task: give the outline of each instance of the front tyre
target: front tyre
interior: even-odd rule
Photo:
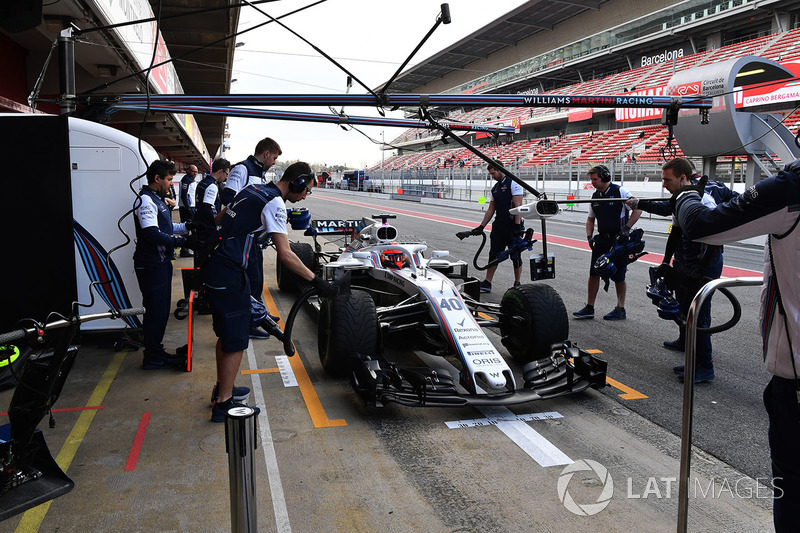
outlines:
[[[354,290],[348,295],[340,295],[334,298],[322,298],[318,323],[318,347],[321,364],[328,375],[343,376],[350,370],[350,357],[365,355],[375,357],[379,352],[379,329],[375,304],[371,297],[366,292]]]
[[[512,288],[506,291],[501,301],[500,329],[502,338],[502,343],[519,363],[523,364],[551,356],[551,344],[565,342],[569,335],[569,322],[566,307],[557,292],[551,286],[542,284],[529,284]]]

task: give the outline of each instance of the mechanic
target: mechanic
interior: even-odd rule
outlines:
[[[295,203],[306,198],[317,180],[308,163],[296,162],[287,168],[277,183],[249,185],[243,188],[228,205],[219,226],[220,244],[212,254],[206,264],[204,283],[213,308],[213,328],[217,336],[216,353],[218,382],[214,389],[216,399],[212,412],[212,422],[223,422],[228,409],[241,405],[241,398],[245,398],[250,391],[245,387],[234,387],[234,381],[238,371],[243,353],[249,342],[251,298],[250,279],[245,273],[250,256],[249,248],[256,245],[255,236],[267,231],[277,251],[277,259],[297,275],[313,284],[322,295],[334,295],[333,285],[314,275],[291,249],[286,226],[287,216],[285,201]]]
[[[521,186],[490,163],[486,170],[497,183],[491,189],[492,199],[480,225],[472,230],[473,235],[480,235],[489,221],[495,216],[490,235],[490,241],[489,262],[494,261],[500,253],[511,245],[515,236],[520,235],[523,231],[523,223],[520,215],[512,216],[509,212],[511,208],[522,206],[523,196],[523,190]],[[497,268],[497,263],[486,269],[485,279],[480,283],[480,292],[491,292],[493,276]],[[518,254],[511,257],[514,271],[514,286],[519,286],[522,270],[522,260]],[[502,167],[502,162],[498,159],[493,160]]]
[[[229,174],[231,165],[227,159],[221,158],[212,162],[211,173],[205,175],[197,187],[195,193],[195,199],[196,209],[193,220],[198,230],[198,244],[194,261],[195,269],[201,270],[211,252],[216,245],[218,238],[217,226],[219,225],[223,213],[219,191]]]
[[[199,169],[194,165],[190,165],[187,170],[185,175],[180,179],[179,196],[179,213],[180,221],[184,223],[192,219],[194,212],[189,194],[190,187],[194,182]],[[187,249],[181,248],[179,257],[192,257],[193,253]]]
[[[767,370],[773,375],[764,392],[763,399],[769,419],[769,437],[774,487],[773,514],[775,530],[780,533],[797,531],[800,520],[800,456],[797,451],[797,444],[800,440],[800,381],[797,370],[800,365],[800,322],[796,319],[800,311],[800,271],[796,268],[800,261],[800,159],[796,159],[776,175],[758,182],[737,198],[709,210],[702,204],[697,186],[679,188],[673,195],[674,210],[681,226],[688,237],[708,244],[719,245],[767,233],[761,302],[761,329],[763,337],[763,357]]]
[[[249,184],[265,184],[265,172],[274,165],[278,157],[282,154],[282,150],[276,141],[268,137],[258,142],[254,151],[254,155],[250,156],[245,160],[233,166],[228,176],[225,189],[221,192],[222,204],[227,207],[233,200],[234,196]],[[257,244],[250,248],[251,256],[248,261],[247,274],[249,278],[252,296],[263,303],[263,254],[261,245]],[[269,336],[259,328],[252,328],[250,332],[251,338],[263,339]]]
[[[659,269],[665,276],[667,286],[674,290],[680,311],[685,318],[695,296],[706,283],[721,276],[723,265],[722,247],[693,242],[689,238],[682,236],[682,230],[677,222],[673,220],[673,226],[669,236],[663,262]],[[675,158],[662,165],[662,186],[672,194],[679,188],[692,184],[691,179],[693,168],[691,162],[683,158]],[[697,359],[697,369],[695,375],[695,382],[706,382],[714,379],[714,373],[711,335],[697,332],[695,351]],[[625,203],[646,212],[662,215],[672,215],[672,207],[668,201],[641,201],[634,196]],[[711,326],[711,299],[705,302],[698,315],[698,328],[706,328]],[[673,341],[664,341],[664,346],[675,351],[685,351],[685,323],[679,327],[679,338]],[[704,188],[711,191],[721,199],[734,193],[721,184],[716,182]],[[709,207],[716,207],[716,202],[712,194],[704,193],[702,202]],[[684,378],[684,365],[679,365],[673,368],[681,382]],[[672,272],[668,265],[672,258]],[[722,188],[727,189],[730,193],[723,193]]]
[[[148,183],[141,190],[134,204],[136,243],[133,257],[135,271],[142,296],[142,303],[145,309],[143,320],[143,334],[144,346],[143,369],[148,370],[173,368],[180,362],[176,355],[165,351],[162,342],[170,312],[172,277],[172,263],[175,247],[185,245],[185,238],[179,235],[186,233],[185,223],[173,223],[169,209],[162,197],[170,189],[176,170],[174,163],[168,161],[156,160],[148,168],[146,174]]]
[[[626,239],[641,214],[641,210],[632,210],[621,201],[615,202],[599,202],[591,202],[585,226],[587,238],[591,251],[591,260],[588,283],[587,303],[582,309],[573,313],[577,319],[594,319],[594,306],[600,285],[600,275],[595,269],[595,264],[599,258],[609,252],[617,241],[619,235]],[[627,198],[631,196],[629,192],[619,185],[612,183],[611,173],[605,165],[591,167],[587,173],[595,190],[592,199]],[[627,264],[618,264],[615,275],[610,279],[614,281],[617,300],[617,306],[604,316],[604,320],[626,320],[625,304],[626,290],[625,279]],[[597,220],[598,234],[594,237],[595,220]]]

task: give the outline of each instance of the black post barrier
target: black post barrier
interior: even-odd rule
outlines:
[[[231,408],[226,414],[225,425],[226,450],[228,454],[231,509],[231,532],[236,533],[253,532],[257,531],[257,520],[256,487],[254,465],[254,451],[258,445],[255,436],[256,414],[253,408],[245,406]]]

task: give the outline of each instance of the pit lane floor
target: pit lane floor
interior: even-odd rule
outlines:
[[[597,391],[499,410],[409,408],[393,405],[379,409],[362,406],[347,383],[324,375],[316,354],[316,328],[308,313],[300,313],[294,330],[298,356],[282,361],[282,346],[274,339],[254,340],[245,355],[237,383],[254,389],[249,402],[261,408],[256,466],[259,531],[300,532],[438,532],[675,531],[678,505],[679,438]],[[0,531],[230,531],[229,483],[223,424],[210,423],[209,399],[214,380],[214,342],[209,315],[196,316],[194,371],[142,371],[141,352],[116,352],[108,345],[86,340],[55,409],[56,428],[40,424],[51,451],[77,485],[69,494],[0,523]],[[771,490],[698,449],[693,456],[689,508],[689,531],[771,531]],[[185,343],[187,322],[170,319],[165,344],[170,349]],[[286,317],[294,296],[266,290],[265,296],[275,312]],[[172,301],[182,295],[179,267],[191,266],[188,258],[176,262]],[[265,253],[267,287],[274,287],[274,253]],[[7,407],[11,392],[0,392],[0,406]]]

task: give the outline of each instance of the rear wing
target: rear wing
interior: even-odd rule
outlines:
[[[312,220],[311,225],[319,235],[334,236],[349,236],[354,239],[365,226],[364,220]]]

